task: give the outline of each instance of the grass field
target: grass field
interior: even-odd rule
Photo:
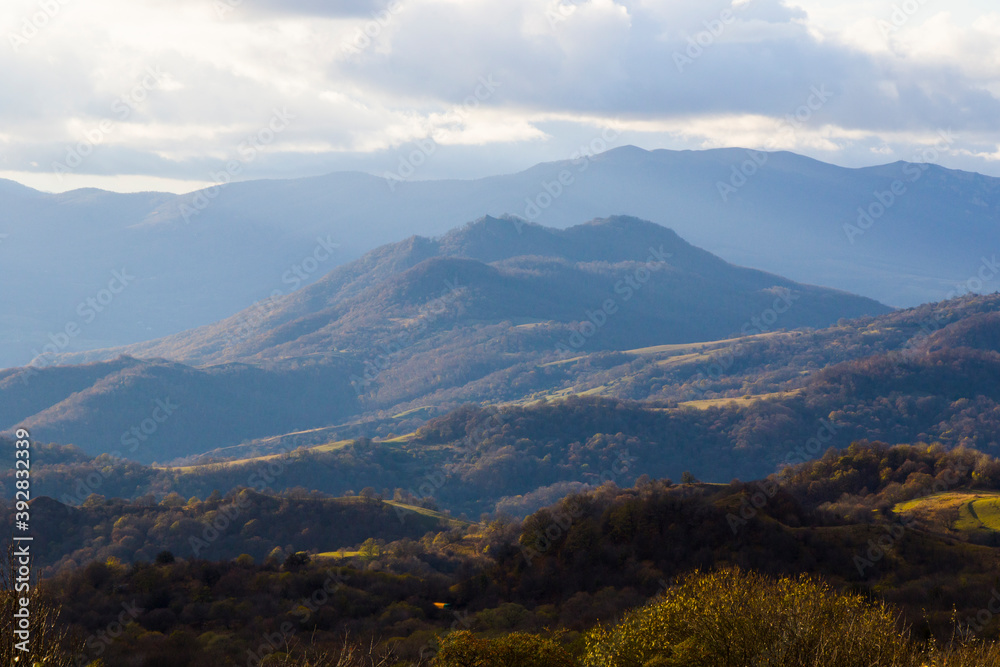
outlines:
[[[399,419],[407,417],[422,416],[429,416],[429,414],[434,412],[436,408],[432,406],[420,406],[392,416],[393,419]]]
[[[360,556],[360,551],[351,551],[345,550],[343,551],[328,552],[318,553],[313,557],[318,558],[332,559],[341,558],[350,558]]]
[[[182,473],[190,473],[204,470],[212,466],[232,467],[246,464],[264,462],[288,456],[295,456],[294,450],[288,454],[283,453],[250,458],[234,459],[221,462],[198,465],[173,468],[175,470]],[[331,452],[342,448],[351,443],[351,440],[342,440],[306,448],[311,452]],[[167,468],[170,466],[161,466]]]
[[[892,510],[898,514],[909,514],[919,519],[930,526],[960,532],[1000,531],[1000,492],[980,492],[956,491],[935,494],[898,504]]]
[[[743,406],[748,405],[758,400],[774,398],[781,398],[793,396],[802,390],[793,390],[795,391],[777,392],[755,395],[748,395],[740,397],[734,397],[698,400],[679,403],[679,407],[690,407],[704,410],[712,407],[733,406]]]
[[[664,354],[678,355],[699,352],[709,348],[722,347],[738,343],[748,342],[781,336],[798,336],[800,332],[769,332],[749,336],[711,341],[707,341],[692,343],[661,345],[623,351],[627,354],[645,355]]]

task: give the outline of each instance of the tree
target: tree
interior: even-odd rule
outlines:
[[[359,550],[359,554],[363,559],[372,560],[379,558],[382,554],[383,541],[370,538],[361,544]]]
[[[308,553],[303,551],[299,551],[288,555],[284,561],[283,568],[287,571],[294,572],[300,570],[310,562],[310,557]]]
[[[690,471],[685,471],[682,473],[681,482],[683,484],[695,484],[700,482]]]
[[[164,507],[182,507],[188,502],[176,492],[172,492],[168,494],[161,500],[160,505]]]

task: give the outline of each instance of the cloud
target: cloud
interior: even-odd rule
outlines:
[[[51,171],[109,119],[115,121],[73,173],[112,175],[116,173],[200,181],[266,123],[276,108],[287,108],[296,119],[249,164],[244,177],[304,175],[324,170],[392,164],[397,149],[425,137],[458,149],[437,153],[434,174],[460,176],[479,169],[475,159],[502,155],[507,169],[558,156],[598,126],[629,126],[628,141],[642,146],[684,148],[752,143],[758,148],[773,144],[843,164],[888,161],[909,155],[940,129],[952,129],[958,138],[953,152],[942,158],[967,168],[1000,174],[1000,128],[1000,16],[981,0],[944,11],[926,4],[907,16],[894,15],[894,3],[814,0],[358,0],[332,4],[315,0],[220,0],[228,10],[220,13],[214,0],[155,1],[105,0],[65,4],[27,39],[24,26],[39,9],[33,1],[14,0],[0,9],[0,28],[25,43],[0,51],[0,168],[6,172]],[[817,87],[831,93],[792,133],[775,136],[776,123],[807,106]],[[152,68],[164,75],[138,99],[130,97]],[[496,83],[482,96],[484,80]]]

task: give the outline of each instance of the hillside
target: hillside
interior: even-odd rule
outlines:
[[[187,559],[232,560],[244,553],[261,562],[275,553],[291,554],[297,551],[351,551],[373,536],[383,540],[417,539],[429,532],[448,531],[466,524],[421,508],[364,497],[332,498],[317,494],[265,495],[247,488],[225,495],[215,494],[203,501],[191,502],[173,493],[157,503],[150,495],[130,502],[92,498],[81,507],[69,507],[45,496],[32,500],[32,512],[38,522],[35,554],[37,567],[51,575],[67,564],[95,561],[106,562],[110,557],[128,563],[153,560],[162,550]]]
[[[149,340],[218,321],[276,292],[287,294],[377,247],[415,233],[435,237],[477,216],[510,214],[559,228],[618,212],[668,225],[692,243],[737,264],[750,265],[805,283],[831,286],[897,306],[911,306],[962,292],[992,255],[982,250],[1000,246],[996,224],[1000,198],[999,179],[934,166],[899,163],[861,169],[846,169],[789,153],[769,153],[754,178],[724,199],[718,189],[748,157],[745,150],[650,151],[627,145],[581,161],[546,162],[516,174],[464,181],[407,181],[391,191],[381,177],[358,173],[338,173],[309,178],[244,182],[181,196],[159,193],[124,195],[89,189],[52,195],[13,185],[0,191],[0,226],[8,236],[0,266],[0,283],[10,287],[0,299],[0,367],[25,364],[72,320],[81,332],[57,352],[96,349]],[[906,184],[906,194],[853,243],[844,230],[897,179]],[[97,296],[123,267],[135,279],[98,317],[81,319],[77,305]],[[572,184],[545,209],[529,207],[565,171],[573,177]],[[40,276],[34,258],[45,257]]]
[[[571,493],[612,480],[624,487],[642,475],[680,480],[688,473],[702,481],[718,483],[764,477],[783,465],[814,459],[831,447],[848,447],[852,442],[939,443],[945,448],[969,447],[990,453],[1000,451],[1000,353],[983,342],[980,333],[1000,305],[1000,296],[968,298],[791,336],[774,336],[746,344],[725,374],[697,377],[709,362],[686,347],[637,351],[552,366],[544,371],[569,382],[606,382],[608,397],[588,390],[494,406],[466,405],[439,415],[429,408],[373,420],[290,432],[191,457],[175,467],[148,467],[104,457],[92,459],[58,446],[44,452],[54,461],[32,473],[38,491],[79,505],[90,492],[130,498],[176,491],[185,497],[234,488],[272,465],[283,471],[273,484],[276,490],[303,487],[338,496],[367,487],[403,502],[428,505],[475,517],[486,511],[521,516]],[[100,488],[79,492],[77,483],[95,470],[103,470]],[[620,378],[625,369],[634,374],[626,383],[610,384],[607,374]],[[14,472],[7,471],[0,480],[9,490]],[[939,328],[932,336],[922,332],[930,320]],[[616,397],[616,392],[644,399]]]
[[[773,328],[824,327],[841,319],[884,314],[890,309],[871,300],[732,265],[685,242],[670,229],[632,218],[614,217],[558,231],[509,219],[485,218],[434,240],[417,237],[382,248],[330,273],[315,284],[213,325],[149,343],[88,354],[89,365],[15,369],[0,372],[0,397],[10,396],[0,409],[0,430],[26,424],[42,440],[78,445],[89,453],[119,451],[119,442],[136,444],[127,433],[149,419],[158,399],[185,405],[149,440],[123,454],[140,461],[171,461],[263,438],[403,414],[417,416],[423,406],[435,406],[424,418],[471,401],[515,401],[565,387],[565,369],[557,363],[583,354],[722,339],[768,332]]]
[[[804,285],[760,271],[734,266],[684,241],[674,231],[650,222],[618,216],[560,230],[528,224],[513,218],[484,218],[437,239],[414,237],[379,249],[327,275],[302,291],[253,307],[219,323],[157,341],[83,355],[63,355],[61,361],[114,357],[122,353],[145,358],[163,357],[191,363],[329,355],[332,351],[374,356],[401,339],[414,346],[436,333],[492,325],[544,325],[543,331],[516,331],[537,347],[544,338],[551,350],[561,341],[571,350],[585,346],[569,341],[572,325],[579,325],[611,299],[617,305],[596,317],[602,324],[587,346],[592,349],[626,349],[648,345],[715,340],[766,326],[749,323],[778,303],[780,328],[823,327],[839,319],[886,313],[889,309],[873,301],[837,291]]]
[[[35,508],[72,527],[68,535],[46,543],[46,562],[60,564],[60,571],[44,583],[45,592],[64,602],[64,621],[78,628],[101,627],[120,613],[123,601],[136,610],[133,627],[104,647],[113,665],[135,655],[186,655],[194,665],[241,655],[275,622],[290,621],[292,646],[305,651],[349,638],[390,653],[403,664],[436,655],[436,637],[450,628],[493,639],[515,632],[538,633],[569,654],[582,655],[584,635],[647,603],[664,604],[701,572],[744,582],[728,589],[729,596],[760,588],[757,576],[798,578],[802,574],[824,583],[807,595],[784,595],[785,602],[798,601],[804,614],[830,593],[859,594],[856,604],[886,604],[886,627],[907,641],[933,637],[944,643],[974,627],[968,624],[989,599],[1000,558],[997,548],[907,522],[891,507],[948,495],[991,494],[1000,489],[1000,461],[979,452],[932,447],[855,445],[763,480],[714,485],[642,478],[630,489],[610,484],[570,496],[518,522],[499,520],[453,527],[432,523],[409,527],[392,520],[372,523],[371,535],[385,534],[340,557],[320,558],[315,545],[330,539],[328,531],[361,531],[347,522],[313,523],[299,533],[306,511],[330,518],[389,517],[383,504],[300,497],[268,497],[245,491],[204,501],[168,497],[157,506],[93,502],[71,511],[41,498]],[[278,522],[285,546],[264,559],[248,554],[213,562],[192,557],[180,538],[191,530],[201,531],[244,495],[249,508],[224,525],[213,551],[231,553],[256,544],[260,529]],[[170,553],[145,553],[130,565],[126,560],[143,542],[146,528],[179,547]],[[98,538],[85,551],[73,552],[73,534],[91,525]],[[744,603],[725,606],[728,597],[717,601],[742,627],[751,622]],[[69,556],[86,557],[91,553],[124,557],[72,568]],[[994,620],[974,628],[978,640],[995,638],[998,629]],[[711,604],[716,593],[702,585],[699,603]],[[429,531],[418,539],[403,536],[425,526]],[[733,576],[734,567],[759,574]],[[860,617],[834,615],[848,624]],[[309,597],[326,586],[328,595]],[[897,612],[908,625],[895,625]],[[793,615],[799,627],[808,617]]]
[[[343,367],[325,364],[267,370],[239,365],[193,369],[166,362],[117,361],[106,366],[130,365],[131,370],[101,375],[102,365],[46,369],[45,374],[74,373],[78,381],[101,377],[94,387],[62,397],[45,382],[38,382],[39,403],[25,402],[30,392],[11,380],[5,385],[19,410],[33,410],[55,399],[55,407],[27,416],[41,441],[74,442],[93,454],[106,450],[143,461],[176,462],[187,467],[147,470],[113,494],[134,497],[155,489],[178,489],[185,497],[235,486],[258,464],[255,457],[290,456],[281,488],[300,486],[338,495],[361,486],[433,497],[444,507],[476,517],[480,512],[527,507],[596,480],[625,451],[636,460],[633,469],[676,480],[685,471],[715,482],[766,475],[784,461],[811,459],[830,446],[846,446],[853,441],[926,442],[971,446],[992,452],[997,448],[1000,358],[988,335],[1000,306],[1000,296],[965,298],[820,329],[695,345],[662,346],[618,352],[596,352],[561,362],[519,364],[471,385],[427,394],[417,366],[405,362],[385,373],[409,374],[421,397],[409,405],[350,419],[372,398],[356,403]],[[167,386],[194,393],[190,405],[201,406],[188,415],[181,411],[132,453],[120,448],[121,435],[146,419]],[[486,399],[515,398],[497,406],[457,406],[472,386]],[[112,418],[95,422],[80,418],[77,405],[104,405]],[[418,492],[424,477],[444,470],[451,481],[442,489]],[[267,388],[290,387],[285,413],[274,409]],[[74,485],[72,476],[42,474],[39,483]],[[124,396],[140,396],[131,412],[111,406],[127,406]],[[475,434],[475,453],[467,454],[469,434]],[[191,422],[201,431],[176,435]],[[166,378],[183,378],[184,384],[165,385]],[[251,377],[264,384],[252,392]],[[317,403],[324,391],[331,400]]]
[[[16,425],[30,429],[35,439],[72,444],[93,455],[107,453],[143,462],[166,461],[199,453],[224,445],[309,425],[320,426],[354,413],[357,398],[347,378],[350,367],[334,362],[322,364],[253,366],[242,364],[224,364],[201,369],[162,360],[144,361],[123,357],[116,360],[72,367],[0,370],[0,430],[12,430]]]

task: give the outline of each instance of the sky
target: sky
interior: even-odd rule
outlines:
[[[0,9],[0,176],[51,192],[91,186],[116,191],[160,190],[180,193],[228,180],[312,176],[340,170],[413,174],[415,178],[473,178],[521,170],[534,164],[630,144],[647,149],[701,149],[732,146],[791,151],[850,168],[910,159],[1000,176],[1000,7],[988,0],[418,0],[4,0]]]

